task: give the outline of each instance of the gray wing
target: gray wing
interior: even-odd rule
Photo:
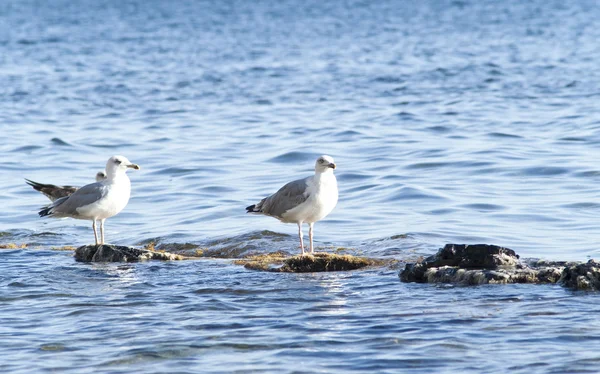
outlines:
[[[293,181],[285,185],[274,194],[262,200],[256,207],[264,214],[277,217],[281,217],[287,211],[294,208],[307,200],[309,196],[307,189],[307,182],[310,177]]]
[[[51,207],[51,214],[58,216],[69,216],[73,217],[78,215],[77,208],[79,208],[93,203],[106,196],[108,189],[101,183],[95,183],[89,184],[80,188],[68,197],[56,200],[54,204]]]

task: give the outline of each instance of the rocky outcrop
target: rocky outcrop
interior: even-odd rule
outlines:
[[[400,276],[401,281],[406,282],[435,283],[453,283],[466,285],[504,283],[556,283],[561,277],[565,263],[538,262],[526,262],[520,261],[518,256],[513,250],[499,246],[482,244],[467,245],[448,244],[436,254],[418,263],[406,264],[405,269],[401,271]]]
[[[465,285],[518,283],[557,284],[576,290],[600,290],[600,263],[592,260],[585,263],[575,262],[555,262],[539,260],[520,260],[518,255],[512,250],[504,247],[482,244],[468,245],[448,244],[434,255],[415,263],[408,263],[399,275],[402,282],[439,283],[449,283]],[[277,272],[316,272],[353,270],[371,266],[383,266],[390,261],[345,255],[318,253],[311,255],[290,257],[281,251],[267,254],[250,256],[233,262],[249,269]],[[75,249],[75,260],[85,262],[134,262],[148,260],[183,260],[183,256],[167,252],[112,245],[87,245]]]
[[[566,287],[578,290],[592,290],[596,291],[600,290],[600,263],[594,260],[590,260],[585,263],[571,264],[566,266],[563,271],[559,281],[560,284]]]
[[[123,246],[109,245],[88,245],[79,247],[75,251],[75,260],[83,262],[134,262],[148,260],[180,260],[184,258],[180,255],[163,252],[158,252],[145,249],[141,249]]]

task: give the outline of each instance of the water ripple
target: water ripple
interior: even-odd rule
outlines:
[[[487,242],[515,248],[522,256],[581,261],[599,254],[600,231],[596,224],[599,205],[598,137],[598,11],[592,3],[531,1],[319,2],[197,2],[28,2],[9,0],[0,6],[0,22],[15,26],[0,35],[3,72],[0,76],[0,122],[3,126],[0,237],[0,287],[2,338],[0,372],[26,373],[40,371],[79,372],[150,372],[473,372],[590,372],[598,361],[597,294],[570,293],[558,286],[491,286],[472,288],[399,283],[397,273],[402,264],[429,255],[446,242]],[[315,158],[324,153],[336,158],[340,197],[336,210],[315,225],[316,249],[397,260],[391,266],[336,274],[275,274],[250,271],[232,264],[232,259],[267,252],[299,253],[296,225],[245,213],[244,208],[291,180],[312,174]],[[112,244],[149,245],[195,257],[178,263],[80,264],[66,247],[91,243],[89,221],[40,219],[36,212],[50,201],[23,183],[24,176],[43,183],[85,185],[113,154],[123,154],[144,168],[131,173],[132,197],[124,212],[106,221],[107,238]],[[310,366],[289,366],[299,358]],[[494,344],[494,356],[483,348]]]

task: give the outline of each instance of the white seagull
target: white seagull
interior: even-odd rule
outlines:
[[[59,186],[51,184],[44,184],[25,179],[27,184],[33,187],[37,191],[43,194],[47,197],[52,201],[56,200],[63,197],[69,196],[75,192],[79,187],[69,186]],[[106,179],[106,174],[103,170],[97,173],[95,179],[97,183],[105,179]]]
[[[305,254],[302,229],[302,223],[309,223],[310,254],[314,253],[313,242],[313,229],[314,223],[322,219],[330,213],[336,205],[338,200],[338,194],[337,181],[333,171],[337,167],[332,157],[323,155],[318,158],[315,164],[315,174],[309,177],[293,181],[287,184],[272,195],[263,199],[259,203],[246,207],[247,213],[256,213],[274,217],[285,223],[296,223],[298,227],[298,232],[302,254]]]
[[[104,243],[104,221],[109,218],[119,213],[127,204],[130,196],[131,186],[130,181],[126,174],[128,168],[139,170],[140,168],[137,164],[133,164],[126,158],[122,156],[113,156],[108,161],[106,165],[106,179],[102,180],[98,182],[86,185],[76,190],[72,195],[58,199],[48,206],[43,209],[39,212],[40,217],[49,216],[58,218],[67,217],[88,220],[92,220],[96,246]],[[101,241],[98,240],[96,225],[96,220],[100,220]]]

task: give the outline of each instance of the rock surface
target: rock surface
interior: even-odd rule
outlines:
[[[596,291],[600,290],[600,263],[590,259],[589,262],[567,265],[564,269],[560,278],[559,283],[563,286],[577,290],[592,290]]]
[[[180,255],[163,252],[159,252],[123,246],[109,245],[88,245],[77,248],[75,252],[75,260],[83,262],[134,262],[148,260],[181,260],[184,258]]]
[[[286,259],[279,271],[284,272],[293,272],[297,273],[314,272],[343,271],[354,270],[379,264],[377,260],[349,255],[342,255],[322,253],[315,253],[314,255],[302,256],[296,256]]]
[[[236,264],[243,265],[246,269],[276,272],[292,272],[296,273],[315,272],[342,271],[354,270],[370,266],[381,265],[385,262],[379,260],[349,255],[342,255],[326,253],[317,253],[311,255],[287,257],[283,252],[275,252],[269,254],[253,256],[235,261]]]
[[[518,256],[513,250],[499,246],[483,244],[468,245],[448,244],[434,255],[427,258],[422,262],[407,264],[400,274],[401,281],[406,282],[435,283],[453,283],[466,285],[504,283],[556,283],[561,277],[565,263],[538,262],[527,263],[520,261]]]

